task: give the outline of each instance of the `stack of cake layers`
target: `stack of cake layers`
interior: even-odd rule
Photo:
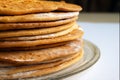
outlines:
[[[45,1],[35,0],[0,0],[0,79],[18,79],[36,77],[45,75],[62,70],[74,64],[80,60],[83,56],[83,40],[82,42],[83,31],[78,25],[76,22],[77,18],[78,18],[79,12],[82,8],[79,6],[62,2]]]

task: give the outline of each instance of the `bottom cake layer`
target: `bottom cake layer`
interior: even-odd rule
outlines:
[[[41,64],[26,66],[15,67],[9,68],[0,68],[0,78],[1,80],[6,79],[17,79],[28,78],[41,76],[56,72],[60,70],[64,69],[72,65],[78,61],[83,57],[83,50],[79,51],[81,52],[75,54],[68,58],[64,59],[60,61],[54,62],[53,63]]]

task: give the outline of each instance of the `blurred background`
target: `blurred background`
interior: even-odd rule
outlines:
[[[106,22],[115,23],[119,23],[119,18],[120,4],[120,0],[52,0],[55,1],[64,1],[68,3],[73,3],[81,6],[83,9],[80,13],[79,16],[79,21],[82,22],[101,22],[105,23]]]
[[[81,5],[83,8],[83,12],[119,12],[120,10],[120,0],[63,0],[63,1],[76,4]],[[57,1],[62,1],[60,0],[54,0]]]

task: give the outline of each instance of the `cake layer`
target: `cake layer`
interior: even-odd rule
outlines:
[[[64,57],[74,54],[78,52],[82,49],[82,40],[78,39],[76,40],[74,40],[67,43],[63,45],[51,48],[49,48],[37,50],[21,51],[8,51],[0,52],[0,61],[2,61],[18,64],[32,64],[39,63],[44,61],[48,61]]]
[[[47,34],[53,33],[65,30],[77,24],[75,22],[71,22],[73,23],[70,23],[63,25],[55,27],[48,28],[38,29],[33,29],[23,30],[19,30],[5,31],[1,31],[0,34],[0,38],[14,37],[25,36],[34,36],[38,35]]]
[[[9,23],[12,22],[10,23],[14,22],[12,23],[17,22],[15,23],[20,22],[34,22],[47,21],[53,21],[65,19],[74,17],[79,15],[79,12],[50,12],[48,13],[43,13],[29,14],[24,15],[10,16],[0,16],[0,22],[3,23],[1,22],[5,23]]]
[[[22,14],[35,13],[46,12],[57,11],[55,10],[60,11],[79,11],[83,9],[80,7],[80,6],[72,4],[70,4],[63,2],[48,1],[40,0],[13,0],[15,1],[11,0],[0,0],[0,14],[5,15],[18,15]]]
[[[40,28],[53,27],[62,25],[70,23],[76,21],[78,17],[73,17],[71,18],[65,19],[53,21],[49,21],[39,22],[34,22],[28,23],[30,22],[26,23],[25,22],[23,23],[0,23],[0,30],[4,31],[5,30],[10,30],[23,29],[29,29]]]
[[[73,25],[73,26],[65,30],[53,33],[49,34],[42,35],[32,36],[16,37],[5,38],[1,38],[0,41],[21,41],[32,40],[45,39],[53,38],[65,35],[71,32],[76,29],[78,29],[78,25]]]
[[[29,78],[41,76],[55,72],[59,71],[60,70],[64,69],[74,64],[78,61],[83,57],[83,49],[80,53],[79,51],[79,55],[75,56],[74,54],[73,57],[65,61],[60,61],[52,63],[40,65],[27,66],[19,68],[20,67],[14,68],[2,68],[0,71],[0,79],[16,79]]]
[[[61,42],[74,40],[78,38],[81,38],[83,35],[83,31],[81,30],[75,29],[77,30],[74,30],[68,34],[66,35],[54,38],[46,39],[33,40],[27,41],[0,41],[0,48],[3,49],[1,48],[6,48],[19,47],[17,48],[22,47],[34,47],[40,45],[47,44],[51,44]]]

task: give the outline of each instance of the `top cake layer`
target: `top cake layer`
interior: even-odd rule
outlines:
[[[55,11],[68,11],[66,12],[75,11],[81,11],[82,9],[80,6],[76,5],[63,2],[48,1],[34,0],[13,0],[15,1],[11,0],[0,0],[0,15],[18,15],[32,13],[48,12]]]

